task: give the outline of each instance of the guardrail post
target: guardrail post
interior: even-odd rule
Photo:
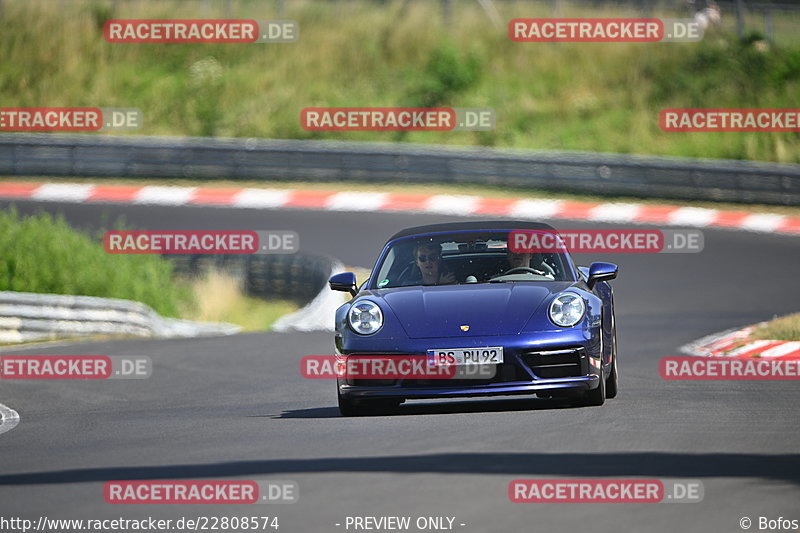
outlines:
[[[452,0],[441,0],[442,16],[444,25],[449,28],[452,24]]]
[[[744,11],[744,0],[736,0],[736,6],[737,28],[737,35],[740,39],[744,37],[745,28]]]
[[[765,37],[770,43],[774,43],[774,31],[772,14],[769,7],[765,7],[763,14],[764,15]]]

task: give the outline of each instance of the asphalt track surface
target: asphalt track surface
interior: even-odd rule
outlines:
[[[705,230],[705,250],[698,254],[642,254],[578,256],[579,263],[608,259],[621,265],[615,286],[619,339],[620,395],[601,407],[573,408],[549,399],[407,403],[397,415],[349,419],[338,416],[333,382],[302,379],[298,362],[303,355],[333,353],[331,333],[269,333],[186,340],[125,340],[5,349],[6,354],[149,355],[155,365],[151,379],[123,381],[5,381],[0,384],[0,402],[20,412],[20,425],[0,437],[0,517],[117,518],[278,515],[282,533],[343,532],[346,516],[454,516],[457,532],[679,531],[740,532],[739,519],[749,517],[758,531],[758,517],[800,519],[800,389],[797,381],[663,381],[657,367],[663,356],[678,355],[678,346],[704,335],[798,310],[800,238],[721,230]],[[384,241],[400,227],[456,219],[446,216],[334,212],[241,210],[219,208],[77,205],[15,202],[24,213],[40,208],[62,212],[75,227],[94,230],[121,215],[138,229],[289,229],[299,232],[302,250],[334,255],[349,265],[370,267]],[[104,481],[131,479],[216,479],[293,480],[299,483],[299,501],[291,505],[227,506],[165,505],[109,505],[102,498]],[[513,478],[617,478],[700,479],[706,494],[701,503],[597,504],[526,504],[509,502],[506,489]],[[556,221],[557,228],[616,226]]]

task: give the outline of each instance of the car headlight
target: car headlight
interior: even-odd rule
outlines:
[[[557,325],[563,327],[569,327],[573,326],[579,322],[585,313],[585,307],[584,300],[577,294],[570,292],[566,292],[557,296],[552,302],[549,308],[549,315],[552,322]]]
[[[383,326],[383,314],[379,306],[373,302],[368,300],[361,300],[352,305],[348,313],[348,320],[351,327],[355,332],[364,335],[370,335],[375,333]]]

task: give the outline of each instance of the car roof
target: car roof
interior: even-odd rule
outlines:
[[[500,220],[502,221],[479,221],[444,223],[413,227],[402,230],[392,236],[387,242],[404,237],[437,233],[443,233],[459,231],[468,231],[519,230],[534,230],[557,231],[551,226],[544,223],[528,221]]]

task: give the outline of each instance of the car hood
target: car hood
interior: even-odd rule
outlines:
[[[458,337],[519,334],[528,322],[535,311],[553,295],[571,286],[571,282],[524,283],[516,282],[468,285],[406,287],[383,291],[375,291],[375,295],[384,301],[399,321],[409,338]],[[470,326],[467,331],[462,331],[462,326]]]

